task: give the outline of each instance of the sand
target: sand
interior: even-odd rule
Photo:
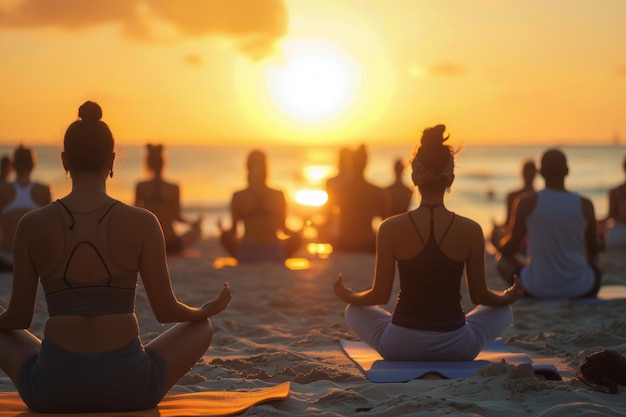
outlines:
[[[291,396],[286,400],[257,406],[246,412],[246,416],[427,416],[449,415],[470,416],[626,416],[626,388],[622,387],[617,395],[595,391],[575,378],[578,366],[586,354],[608,347],[626,354],[626,300],[611,301],[604,304],[538,303],[521,302],[514,306],[515,320],[503,335],[511,351],[528,353],[536,362],[554,363],[562,373],[564,381],[546,381],[506,365],[492,366],[476,377],[456,380],[414,380],[406,383],[372,384],[340,349],[339,339],[355,339],[343,320],[344,304],[334,296],[331,285],[338,273],[342,273],[347,284],[358,290],[370,285],[375,257],[364,254],[333,254],[328,260],[303,255],[310,263],[308,270],[291,270],[281,266],[265,265],[215,268],[214,259],[227,256],[213,237],[197,243],[193,256],[169,258],[169,264],[174,288],[179,300],[196,306],[217,294],[223,282],[230,281],[233,297],[228,310],[213,318],[215,334],[212,345],[200,362],[173,388],[172,392],[252,389],[291,380]],[[137,293],[137,312],[141,327],[141,337],[146,342],[166,328],[155,321],[142,288]],[[618,262],[607,262],[606,284],[626,284],[626,267]],[[40,335],[46,315],[45,304],[40,290],[32,330]],[[3,273],[0,277],[0,304],[6,305],[11,287],[11,276]],[[492,256],[488,256],[488,281],[491,288],[504,288],[494,269]],[[15,391],[14,385],[0,372],[0,391]],[[472,306],[464,295],[466,310]]]

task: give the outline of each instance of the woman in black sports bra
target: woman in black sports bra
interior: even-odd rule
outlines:
[[[209,318],[225,309],[231,298],[229,286],[225,283],[219,296],[197,308],[188,306],[178,300],[173,292],[167,267],[164,238],[156,216],[147,210],[127,205],[111,198],[106,191],[106,177],[113,176],[114,142],[108,126],[101,120],[101,109],[96,103],[87,102],[78,109],[80,119],[70,125],[65,134],[62,161],[72,180],[72,192],[54,203],[31,211],[24,216],[17,229],[14,250],[15,259],[13,288],[9,305],[0,316],[0,367],[12,380],[25,403],[34,411],[63,413],[128,411],[154,408],[165,394],[205,354],[214,332]],[[178,323],[144,345],[140,339],[134,301],[139,274],[156,318],[160,323]],[[42,340],[27,330],[31,324],[39,281],[44,289],[49,313]]]
[[[519,281],[502,293],[488,289],[485,276],[485,241],[482,229],[477,223],[448,210],[443,203],[444,192],[454,181],[454,153],[451,147],[443,143],[448,137],[444,136],[445,125],[438,125],[424,131],[419,148],[412,161],[412,178],[421,195],[421,204],[414,210],[388,218],[380,226],[377,237],[375,276],[372,285],[368,290],[356,292],[346,287],[340,275],[333,288],[337,296],[348,304],[345,314],[347,323],[357,335],[377,350],[384,358],[392,360],[472,360],[484,346],[494,340],[512,322],[512,311],[509,305],[523,296],[524,291]],[[393,314],[378,306],[388,302],[391,296],[396,264],[399,270],[400,290]],[[465,272],[470,299],[477,307],[466,315],[461,303],[461,280]]]

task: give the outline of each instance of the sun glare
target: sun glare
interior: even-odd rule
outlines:
[[[324,205],[328,200],[328,196],[325,190],[299,190],[295,195],[295,201],[299,204],[307,206],[320,207]]]
[[[359,63],[330,41],[318,39],[301,40],[286,42],[280,62],[273,63],[266,68],[266,88],[271,102],[279,111],[295,121],[307,124],[322,124],[330,122],[342,116],[358,100],[360,81]]]

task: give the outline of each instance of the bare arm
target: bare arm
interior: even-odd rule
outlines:
[[[0,330],[21,329],[26,329],[30,327],[34,313],[38,284],[38,274],[30,258],[30,252],[28,242],[29,238],[37,235],[26,215],[18,224],[14,241],[14,262],[13,283],[12,292],[9,304],[5,312],[0,315]]]
[[[527,233],[526,226],[526,220],[534,208],[537,199],[536,195],[532,195],[516,200],[513,209],[513,214],[510,221],[508,234],[500,241],[500,250],[503,255],[512,255],[518,252]]]
[[[392,238],[387,227],[383,223],[380,228],[377,237],[376,263],[375,268],[375,275],[371,288],[361,292],[355,292],[344,285],[340,274],[334,285],[335,294],[346,303],[363,306],[385,304],[390,300],[395,272],[395,257],[393,251],[393,247]]]
[[[516,301],[524,295],[524,290],[517,278],[513,286],[503,292],[497,292],[489,289],[486,282],[485,259],[485,243],[481,227],[476,224],[476,229],[467,235],[470,242],[470,249],[466,265],[466,279],[469,296],[472,302],[477,305],[479,304],[483,305],[496,307],[508,305]]]
[[[186,322],[203,320],[225,309],[231,298],[229,285],[225,284],[218,298],[209,301],[199,308],[191,307],[179,301],[174,294],[171,284],[168,267],[166,262],[165,243],[158,221],[155,216],[148,216],[144,225],[143,249],[140,264],[140,273],[152,308],[156,318],[160,323],[175,322]]]
[[[618,206],[619,200],[620,188],[614,188],[609,191],[608,198],[609,202],[608,213],[605,221],[609,219],[614,219],[618,217]]]
[[[280,201],[279,222],[279,226],[282,232],[289,236],[297,235],[299,232],[292,230],[286,226],[287,205],[286,200],[283,192],[278,190]]]
[[[582,210],[587,226],[585,232],[585,240],[587,253],[587,257],[590,262],[597,262],[597,256],[600,251],[595,213],[592,202],[586,198],[581,199]]]

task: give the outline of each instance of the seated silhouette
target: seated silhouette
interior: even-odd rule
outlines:
[[[195,220],[188,219],[183,215],[180,200],[180,189],[178,185],[165,180],[162,175],[165,162],[162,145],[154,145],[148,144],[146,148],[147,152],[146,159],[146,168],[150,171],[152,176],[150,180],[140,182],[136,185],[135,206],[145,208],[156,215],[162,227],[166,243],[167,254],[175,254],[180,253],[198,240],[201,236],[201,227],[202,217],[200,216]],[[190,226],[186,232],[178,234],[175,229],[175,223],[184,223]]]
[[[267,178],[267,159],[265,153],[259,150],[253,150],[247,156],[247,176],[248,186],[244,189],[235,192],[232,196],[230,207],[231,225],[230,229],[225,229],[219,219],[217,224],[221,231],[221,242],[226,251],[232,256],[237,258],[239,264],[247,264],[267,262],[283,263],[287,258],[292,256],[300,246],[302,241],[301,234],[288,228],[286,222],[287,205],[283,192],[269,187],[266,182]],[[243,236],[238,236],[239,224],[243,224]],[[279,233],[283,234],[284,238],[279,237]]]

